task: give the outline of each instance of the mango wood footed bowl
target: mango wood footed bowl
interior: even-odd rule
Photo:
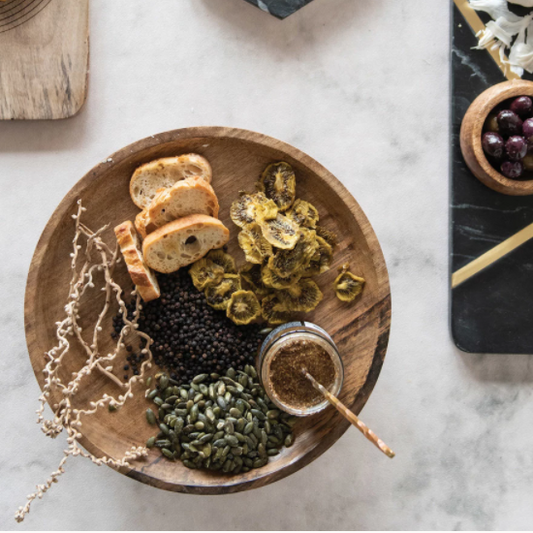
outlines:
[[[463,119],[460,132],[460,144],[464,159],[473,174],[485,185],[498,192],[509,195],[528,195],[533,194],[533,180],[515,180],[507,178],[493,167],[486,157],[482,147],[482,141],[483,129],[486,119],[493,109],[506,100],[520,96],[529,96],[533,98],[533,82],[515,79],[494,85],[482,93],[472,102]]]
[[[331,334],[342,356],[345,369],[345,382],[339,398],[358,414],[371,394],[384,360],[389,336],[391,303],[388,276],[383,256],[375,234],[357,202],[336,178],[310,157],[290,145],[258,133],[224,127],[199,127],[176,130],[149,137],[124,148],[90,170],[70,191],[56,209],[42,233],[29,270],[25,300],[25,325],[28,350],[37,380],[42,388],[46,352],[56,345],[55,322],[63,319],[70,275],[70,257],[74,227],[72,218],[80,198],[87,209],[83,216],[84,223],[93,230],[109,223],[104,239],[114,246],[113,226],[127,219],[133,219],[138,212],[129,195],[129,181],[135,167],[157,158],[195,152],[207,157],[213,168],[213,186],[220,200],[220,218],[231,231],[229,250],[239,265],[244,263],[244,256],[237,243],[237,229],[230,220],[228,209],[240,190],[253,190],[255,180],[269,163],[283,159],[293,166],[297,177],[297,196],[311,202],[318,208],[321,224],[338,234],[339,240],[331,269],[315,278],[325,296],[316,310],[305,315],[306,319],[321,326]],[[320,414],[299,420],[295,427],[295,442],[291,448],[285,448],[264,467],[233,476],[187,469],[179,461],[173,462],[163,459],[157,449],[150,450],[148,457],[120,470],[123,474],[154,486],[174,491],[203,494],[229,493],[259,487],[280,479],[307,465],[334,444],[350,425],[331,407]],[[132,445],[142,446],[155,430],[145,422],[145,409],[154,405],[144,397],[144,386],[137,384],[134,397],[115,413],[104,408],[83,420],[81,444],[94,455],[120,459]],[[350,304],[342,303],[336,298],[332,287],[339,265],[350,262],[353,273],[366,277],[367,284],[361,298]],[[121,393],[119,387],[97,371],[85,379],[78,394],[80,405],[99,398],[105,393],[116,396]],[[73,343],[73,349],[63,365],[65,377],[81,367],[86,359],[82,348]],[[123,288],[131,289],[131,282],[124,266],[120,262],[114,275]],[[96,294],[84,307],[88,313],[97,314],[101,302]],[[102,351],[107,354],[113,347],[111,335],[102,335]],[[113,308],[102,328],[112,332],[111,318],[117,310]],[[115,367],[124,364],[126,354],[119,354]],[[49,401],[52,406],[58,400],[52,396]],[[154,365],[149,376],[159,371]]]

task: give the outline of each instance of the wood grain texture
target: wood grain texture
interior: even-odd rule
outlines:
[[[517,196],[533,194],[533,180],[527,180],[523,181],[508,179],[495,169],[486,158],[482,146],[482,136],[484,124],[490,112],[498,105],[508,99],[522,95],[533,96],[533,83],[525,80],[511,80],[494,85],[482,93],[472,102],[463,119],[460,132],[460,144],[464,159],[473,174],[485,185],[500,193]]]
[[[328,331],[337,344],[345,365],[345,382],[339,398],[358,414],[369,397],[376,382],[385,356],[389,335],[391,306],[389,282],[385,262],[376,237],[366,217],[354,199],[335,177],[310,157],[285,143],[257,133],[230,128],[200,127],[172,131],[150,137],[126,147],[95,167],[73,187],[54,212],[41,237],[32,260],[27,283],[25,305],[25,323],[28,348],[34,371],[41,387],[43,383],[44,354],[55,342],[55,322],[61,317],[68,290],[70,249],[73,232],[72,215],[79,197],[86,207],[85,223],[94,230],[107,222],[111,227],[127,219],[133,219],[138,212],[128,193],[129,179],[137,166],[157,158],[193,152],[206,156],[213,168],[213,186],[220,200],[220,218],[231,231],[229,250],[239,264],[244,264],[244,256],[237,243],[237,229],[229,219],[229,207],[241,189],[253,190],[254,183],[268,164],[283,159],[294,167],[297,178],[297,195],[313,203],[320,213],[321,224],[338,234],[340,240],[331,270],[315,278],[325,296],[317,309],[305,317]],[[335,409],[329,408],[318,415],[299,420],[295,428],[296,442],[262,468],[234,476],[185,469],[180,463],[163,460],[157,451],[152,450],[147,460],[135,463],[132,469],[124,469],[123,474],[160,488],[189,493],[212,494],[234,492],[261,486],[282,478],[305,466],[329,448],[350,425]],[[140,386],[134,398],[116,413],[103,412],[84,420],[81,444],[94,454],[121,457],[126,447],[143,444],[154,431],[145,421],[144,412],[149,405]],[[335,296],[332,286],[338,267],[348,261],[354,274],[362,275],[367,281],[362,297],[351,304],[342,303]],[[105,392],[118,394],[117,387],[100,375],[91,375],[78,399],[81,404]],[[65,376],[80,367],[84,359],[82,351],[75,348],[63,370]],[[131,287],[125,267],[120,265],[116,277],[123,287]],[[94,317],[100,302],[98,294],[86,302],[88,313]],[[127,356],[123,354],[114,367],[119,371]],[[112,229],[105,237],[113,242]],[[106,325],[111,332],[111,319]]]
[[[71,117],[79,111],[86,99],[89,52],[89,0],[8,0],[0,4],[0,120],[59,119]]]

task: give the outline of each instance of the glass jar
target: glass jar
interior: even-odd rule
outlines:
[[[332,338],[324,329],[310,322],[299,321],[284,324],[272,330],[262,343],[258,353],[256,366],[260,380],[268,396],[276,406],[286,412],[296,416],[309,416],[324,410],[329,402],[325,399],[320,403],[301,409],[282,403],[274,392],[270,378],[270,366],[274,356],[281,348],[296,341],[308,341],[316,344],[323,348],[330,356],[335,368],[335,379],[329,390],[335,397],[339,394],[343,384],[344,374],[343,363],[337,348]]]

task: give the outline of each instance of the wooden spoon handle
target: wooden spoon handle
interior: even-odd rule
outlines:
[[[392,459],[396,454],[368,427],[350,410],[336,397],[332,394],[312,376],[306,371],[305,373],[306,377],[310,380],[315,388],[324,395],[324,396],[340,413],[362,432],[364,436],[376,446],[385,454]]]

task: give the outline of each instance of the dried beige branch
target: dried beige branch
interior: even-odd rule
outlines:
[[[56,322],[57,345],[46,353],[47,363],[43,371],[45,380],[37,411],[37,421],[45,435],[55,439],[64,429],[67,434],[67,447],[56,471],[42,484],[36,486],[36,491],[28,496],[26,505],[19,507],[14,517],[21,523],[30,511],[31,503],[45,494],[64,472],[64,466],[69,456],[84,456],[97,465],[106,464],[115,468],[130,466],[129,462],[148,455],[146,447],[131,447],[119,461],[108,457],[97,457],[81,449],[77,441],[83,436],[79,429],[82,425],[82,417],[94,414],[98,409],[107,405],[121,407],[133,394],[132,389],[136,382],[144,383],[145,371],[152,367],[151,338],[138,330],[138,319],[142,301],[135,290],[131,293],[135,300],[133,318],[129,320],[121,286],[113,279],[113,271],[119,261],[117,245],[113,251],[101,238],[108,225],[94,232],[81,222],[81,215],[86,210],[79,199],[77,211],[72,217],[75,221],[75,231],[71,256],[71,277],[67,302],[64,308],[66,316],[62,321]],[[112,363],[125,345],[125,336],[133,333],[146,342],[141,352],[148,355],[141,365],[139,375],[133,376],[124,384],[110,370]],[[109,378],[121,389],[121,394],[116,397],[107,394],[89,403],[89,408],[83,409],[74,408],[72,402],[81,385],[83,378],[90,375],[96,369]],[[95,277],[96,272],[103,272],[104,286],[100,289],[105,292],[105,301],[92,329],[90,345],[85,339],[79,323],[81,308],[81,299],[87,291],[96,288]],[[113,294],[117,302],[124,322],[113,351],[105,355],[101,354],[99,348],[99,337],[103,330],[102,325],[111,306]],[[65,383],[58,373],[63,361],[70,353],[71,345],[70,337],[74,337],[84,349],[86,359],[81,369],[72,374],[71,380]],[[44,420],[44,409],[52,394],[61,396],[60,401],[52,406],[54,411],[54,420]],[[82,236],[86,239],[84,252],[80,253],[83,247],[80,243]],[[83,256],[83,263],[78,271],[79,258]]]

